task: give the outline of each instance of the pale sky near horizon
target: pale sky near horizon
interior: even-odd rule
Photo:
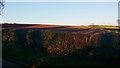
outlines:
[[[6,0],[6,2],[118,2],[120,0]]]
[[[27,23],[27,24],[31,23],[36,24],[34,23],[41,24],[55,24],[75,25],[86,25],[94,23],[95,24],[102,24],[113,25],[117,25],[118,13],[118,3],[116,2],[7,2],[5,5],[4,13],[4,17],[3,18],[4,22],[16,22]]]

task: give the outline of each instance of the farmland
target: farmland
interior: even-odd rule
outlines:
[[[120,29],[120,26],[116,26],[104,25],[88,25],[89,27],[94,28],[102,28],[105,29],[103,28],[110,29]]]
[[[2,46],[3,58],[9,60],[13,62],[14,61],[20,63],[21,63],[25,66],[33,67],[52,66],[74,66],[72,67],[79,66],[117,66],[115,67],[119,66],[120,61],[118,60],[120,56],[120,40],[119,42],[120,35],[120,31],[118,27],[101,27],[101,28],[97,26],[96,27],[86,26],[68,26],[48,25],[42,25],[44,24],[38,25],[34,24],[30,25],[24,24],[3,24],[2,27]]]

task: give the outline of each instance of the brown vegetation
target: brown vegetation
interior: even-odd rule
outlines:
[[[19,60],[25,59],[22,61],[24,61],[28,62],[32,59],[35,60],[36,60],[36,56],[40,60],[39,54],[40,56],[43,54],[59,56],[70,56],[78,58],[81,58],[86,60],[88,59],[92,59],[101,61],[105,61],[114,63],[118,63],[119,62],[118,59],[120,55],[119,56],[120,48],[120,41],[118,40],[120,37],[120,32],[118,31],[109,30],[103,29],[97,29],[89,28],[85,27],[86,29],[75,27],[76,28],[68,27],[63,27],[59,26],[59,28],[56,28],[56,27],[50,30],[48,29],[32,29],[30,28],[25,30],[25,28],[23,29],[16,29],[18,28],[10,29],[3,29],[2,36],[3,48],[5,48],[3,52],[5,57],[6,55],[13,58],[13,57]],[[34,56],[33,55],[34,53],[38,55]],[[13,44],[14,46],[12,49]],[[26,59],[22,58],[25,57]],[[31,56],[32,56],[31,59],[30,56]],[[29,61],[28,57],[30,59]],[[6,48],[9,47],[8,49]],[[35,26],[34,28],[36,28]],[[46,28],[48,28],[47,26]],[[10,49],[11,47],[11,51]],[[9,49],[9,53],[8,51]],[[30,52],[28,52],[29,50]],[[32,61],[34,62],[36,61]],[[68,30],[65,30],[66,29]],[[62,31],[59,31],[60,30]],[[14,48],[15,47],[15,50]],[[30,47],[30,50],[29,49]],[[28,51],[27,50],[28,48]],[[26,53],[27,52],[29,53]]]

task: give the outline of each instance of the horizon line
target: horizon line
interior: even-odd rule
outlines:
[[[117,23],[116,25],[110,24],[98,24],[94,23],[84,24],[64,24],[52,23],[44,23],[46,22],[42,23],[37,23],[33,22],[35,23],[31,22],[0,22],[0,24],[8,23],[9,24],[42,24],[55,25],[59,25],[72,26],[82,26],[95,25],[104,25],[115,26],[119,26]]]

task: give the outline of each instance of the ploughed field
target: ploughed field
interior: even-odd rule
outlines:
[[[93,28],[86,26],[68,26],[48,25],[42,25],[44,24],[38,25],[34,24],[30,25],[24,24],[3,24],[2,27],[2,50],[3,58],[11,62],[23,65],[24,66],[36,67],[43,66],[74,66],[72,67],[79,66],[119,66],[120,60],[119,62],[120,52],[120,40],[119,42],[120,36],[120,31],[119,29],[115,30],[98,28]]]

